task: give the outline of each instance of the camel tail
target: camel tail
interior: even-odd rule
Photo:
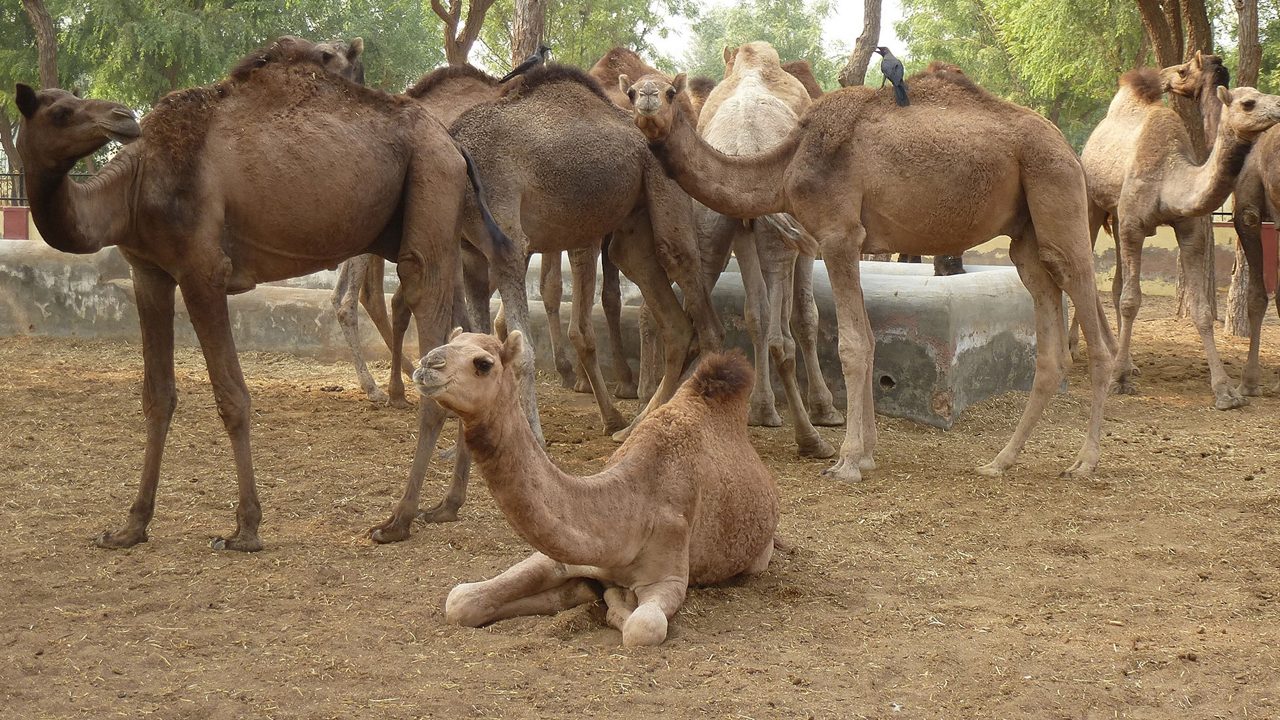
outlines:
[[[498,225],[492,215],[487,205],[483,184],[480,179],[473,159],[464,147],[455,141],[455,145],[464,159],[468,177],[473,187],[483,222],[495,249],[501,252],[509,252],[514,248],[514,244]]]
[[[751,365],[740,351],[735,350],[705,355],[687,382],[689,387],[709,405],[715,405],[739,402],[745,403],[754,383],[754,373]]]
[[[902,81],[893,84],[895,98],[897,105],[903,107],[908,106],[910,102],[908,97],[906,83]]]
[[[808,257],[816,257],[819,249],[817,240],[805,230],[791,215],[784,213],[776,213],[763,216],[759,219],[774,229],[780,234],[785,244],[789,247]]]

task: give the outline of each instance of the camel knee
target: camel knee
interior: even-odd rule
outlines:
[[[448,624],[466,627],[480,627],[488,622],[489,612],[475,590],[480,583],[465,583],[456,586],[449,592],[445,604],[445,617]]]
[[[167,421],[172,418],[177,406],[177,396],[176,389],[171,387],[160,389],[144,389],[143,398],[143,408],[144,416],[147,420],[160,419]]]
[[[234,431],[248,426],[251,404],[247,391],[237,389],[231,392],[217,394],[215,401],[220,416],[228,431]]]

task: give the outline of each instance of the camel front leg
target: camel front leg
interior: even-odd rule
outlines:
[[[416,519],[426,523],[454,522],[458,520],[458,512],[466,501],[471,463],[471,454],[464,441],[463,427],[459,421],[455,443],[453,447],[455,465],[450,486],[445,497],[432,508],[427,510],[422,510],[417,513]],[[441,452],[442,457],[448,453]]]
[[[1036,326],[1036,366],[1031,390],[1026,406],[1011,438],[997,456],[988,464],[978,468],[978,473],[989,476],[999,476],[1013,464],[1052,396],[1057,390],[1065,373],[1062,319],[1063,315],[1062,290],[1053,280],[1039,256],[1039,249],[1034,231],[1028,230],[1022,237],[1014,239],[1010,246],[1010,257],[1033,300]],[[1078,308],[1078,315],[1088,315],[1094,312],[1086,305]],[[1095,352],[1091,344],[1090,353]]]
[[[493,333],[493,324],[490,310],[491,300],[494,288],[490,279],[489,263],[483,254],[465,241],[462,245],[463,274],[462,280],[468,315],[473,332],[489,334]]]
[[[620,280],[620,272],[609,256],[609,246],[611,242],[611,235],[602,242],[601,255],[602,287],[601,302],[607,325],[610,345],[613,361],[613,371],[616,382],[615,396],[624,399],[634,399],[638,397],[637,382],[627,358],[621,325],[621,312],[622,306]]]
[[[238,358],[230,325],[225,286],[202,283],[195,272],[192,280],[181,284],[183,299],[203,351],[218,410],[231,443],[237,472],[238,499],[236,512],[237,526],[235,533],[228,537],[215,537],[210,544],[216,550],[257,551],[263,547],[258,531],[261,515],[260,501],[257,495],[250,442],[250,398]]]
[[[808,414],[811,424],[819,426],[839,426],[844,424],[844,416],[834,407],[833,396],[828,386],[819,362],[817,351],[819,316],[812,285],[812,277],[815,258],[799,254],[794,265],[793,292],[793,307],[791,317],[791,329],[804,365],[806,377]]]
[[[822,473],[836,479],[851,482],[859,481],[863,470],[873,469],[876,438],[871,382],[874,342],[865,308],[860,280],[860,251],[865,235],[865,229],[854,221],[844,228],[834,226],[815,236],[820,240],[836,303],[839,341],[838,349],[846,386],[846,431],[837,462]]]
[[[174,371],[174,295],[176,284],[170,276],[159,269],[134,266],[132,272],[136,303],[140,320],[144,366],[142,405],[147,435],[142,472],[137,496],[129,511],[127,523],[122,529],[102,533],[94,541],[100,548],[126,548],[148,540],[147,529],[154,512],[155,499],[164,447],[177,402]]]
[[[388,350],[392,347],[393,340],[392,329],[385,297],[384,282],[385,260],[380,256],[373,254],[362,256],[367,261],[360,287],[360,303],[373,323]],[[402,360],[399,371],[410,378],[414,370],[412,363],[407,358]]]
[[[1111,392],[1119,394],[1136,394],[1136,388],[1132,380],[1135,370],[1130,352],[1134,324],[1142,302],[1141,275],[1142,249],[1147,232],[1141,226],[1119,222],[1117,232],[1120,237],[1117,243],[1119,256],[1117,272],[1124,275],[1120,284],[1121,294],[1117,310],[1119,335]]]
[[[1207,254],[1212,252],[1212,228],[1207,218],[1193,218],[1175,223],[1174,228],[1178,239],[1180,268],[1190,302],[1190,312],[1194,323],[1201,337],[1209,367],[1211,387],[1215,398],[1214,407],[1219,410],[1235,409],[1245,405],[1249,402],[1233,386],[1218,353],[1214,337],[1214,318],[1212,310],[1211,294],[1214,290],[1205,274],[1205,266],[1208,260]]]
[[[1263,323],[1268,302],[1263,267],[1263,252],[1261,242],[1261,217],[1260,204],[1257,200],[1246,205],[1242,199],[1238,184],[1234,221],[1240,244],[1247,259],[1249,276],[1247,306],[1250,331],[1248,356],[1237,391],[1243,396],[1261,396],[1260,341]]]
[[[389,406],[403,409],[410,406],[406,396],[403,377],[394,369],[407,362],[403,353],[404,341],[412,316],[412,311],[406,299],[403,277],[401,284],[393,295],[391,315],[391,364],[393,369],[390,376],[388,386]]]
[[[592,316],[594,304],[597,251],[594,247],[570,250],[570,257],[574,287],[574,300],[571,313],[570,338],[578,357],[580,367],[584,371],[598,406],[605,432],[610,435],[626,427],[626,422],[613,403],[599,366],[596,350],[596,339]]]
[[[573,569],[539,552],[535,553],[488,581],[458,584],[449,592],[445,604],[446,623],[468,627],[478,627],[510,617],[533,615],[551,615],[566,609],[597,600],[600,596],[598,585],[585,577],[573,574]]]

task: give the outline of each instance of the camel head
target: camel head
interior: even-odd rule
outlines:
[[[659,74],[651,74],[640,78],[633,83],[627,75],[619,75],[619,87],[627,96],[635,109],[635,121],[637,126],[651,142],[664,140],[668,135],[673,125],[677,110],[678,96],[685,90],[686,75],[682,73],[670,80]]]
[[[1251,139],[1280,122],[1280,96],[1264,94],[1251,87],[1240,87],[1230,90],[1224,86],[1217,86],[1217,97],[1223,103],[1222,127],[1230,128],[1241,139]]]
[[[514,401],[517,381],[516,373],[524,348],[523,335],[518,331],[509,332],[505,342],[492,335],[462,332],[459,327],[451,333],[448,344],[433,349],[422,358],[420,366],[413,374],[413,379],[422,394],[464,418],[470,416],[483,409]]]
[[[1164,91],[1171,92],[1187,97],[1198,97],[1206,84],[1229,85],[1229,74],[1220,57],[1212,54],[1207,55],[1199,51],[1187,62],[1161,69],[1160,76]]]
[[[361,58],[364,46],[362,38],[356,37],[349,43],[339,39],[325,41],[314,45],[315,60],[329,72],[347,79],[358,84],[364,85],[364,67]]]
[[[84,99],[62,89],[36,90],[26,84],[16,84],[15,101],[21,115],[21,128],[17,140],[17,148],[24,162],[44,167],[69,169],[78,160],[93,153],[112,139],[127,144],[141,136],[141,130],[133,112],[123,105],[109,101]]]

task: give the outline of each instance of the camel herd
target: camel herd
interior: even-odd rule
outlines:
[[[937,63],[908,79],[911,103],[899,107],[892,90],[854,87],[823,94],[805,63],[787,63],[762,41],[726,50],[723,81],[660,74],[627,49],[614,49],[587,71],[543,64],[502,82],[470,66],[436,69],[399,96],[363,87],[362,41],[315,43],[290,36],[248,56],[221,82],[169,94],[140,122],[120,104],[18,85],[21,152],[34,222],[51,247],[76,254],[117,246],[131,265],[143,340],[146,441],[139,492],[123,527],[97,537],[97,545],[116,549],[145,542],[176,395],[173,361],[175,290],[180,288],[207,363],[219,413],[231,439],[239,490],[235,533],[212,542],[217,549],[253,551],[262,547],[249,425],[250,402],[232,336],[225,297],[264,283],[342,265],[334,299],[364,391],[375,400],[406,404],[402,374],[411,374],[420,392],[417,447],[403,494],[390,518],[370,531],[377,543],[406,539],[415,520],[456,520],[474,458],[508,521],[539,552],[494,579],[455,587],[445,606],[449,621],[475,626],[520,614],[547,613],[603,597],[626,644],[658,644],[691,583],[713,582],[767,567],[779,510],[775,482],[750,445],[746,425],[781,425],[768,378],[779,373],[800,455],[836,458],[826,475],[851,482],[875,467],[876,426],[870,386],[874,343],[862,297],[858,264],[863,253],[955,256],[998,235],[1010,237],[1010,256],[1035,303],[1037,368],[1028,403],[1006,447],[978,472],[996,476],[1011,467],[1066,371],[1071,347],[1062,320],[1066,293],[1088,346],[1092,403],[1082,447],[1065,476],[1089,477],[1099,462],[1104,402],[1109,391],[1133,392],[1130,336],[1140,300],[1141,243],[1161,223],[1174,226],[1210,368],[1216,407],[1237,407],[1259,390],[1258,335],[1265,305],[1258,229],[1280,180],[1249,148],[1280,143],[1267,129],[1280,121],[1280,99],[1249,88],[1227,89],[1220,59],[1199,55],[1180,67],[1129,72],[1080,159],[1047,119],[984,91],[955,66]],[[543,283],[561,380],[594,394],[604,429],[623,443],[600,474],[581,479],[559,472],[546,456],[535,390],[525,273],[531,253],[544,253]],[[1202,266],[1208,241],[1197,224],[1235,189],[1238,226],[1253,274],[1250,360],[1239,390],[1231,387],[1214,346]],[[847,398],[842,418],[819,369],[812,270],[819,251],[832,281]],[[709,295],[732,253],[742,271],[755,362],[719,353],[724,332]],[[630,422],[618,412],[600,369],[591,317],[600,260],[619,397],[641,395],[645,408]],[[461,419],[452,487],[438,507],[420,511],[421,486],[443,425],[452,414]],[[640,383],[621,356],[618,270],[638,285],[646,303]],[[364,365],[356,339],[357,302],[363,303],[392,351],[391,384],[384,395]],[[1104,225],[1117,240],[1117,342],[1096,290],[1092,239]],[[1161,101],[1166,92],[1198,99],[1214,151],[1199,163],[1181,119]],[[576,374],[558,320],[560,252],[569,251],[575,292],[568,337],[577,355]],[[126,144],[100,173],[82,184],[68,179],[73,164],[114,139]],[[381,288],[385,260],[394,261],[401,282],[388,315]],[[412,321],[425,354],[417,368],[403,356],[403,336]],[[846,433],[837,451],[814,428],[841,423]],[[493,290],[503,301],[500,319],[489,318]]]

